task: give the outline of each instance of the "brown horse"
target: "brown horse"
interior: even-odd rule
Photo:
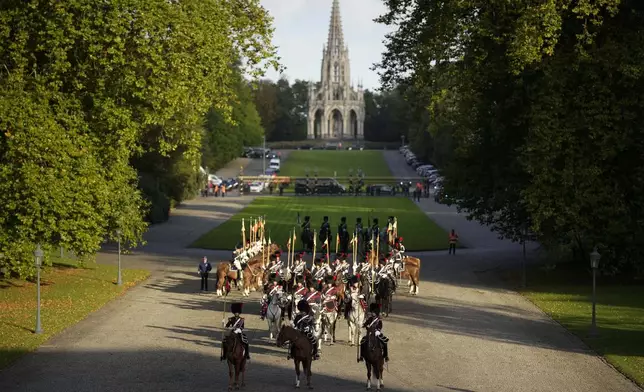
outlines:
[[[240,375],[241,377],[241,387],[245,387],[245,372],[246,360],[243,346],[240,334],[236,334],[232,330],[222,343],[222,347],[224,352],[224,356],[227,360],[229,371],[229,380],[228,391],[237,390],[240,388]]]
[[[243,270],[244,275],[246,278],[244,280],[244,295],[248,296],[251,288],[261,287],[262,272],[263,264],[261,254],[248,261]],[[217,266],[216,270],[217,282],[217,295],[219,296],[223,295],[223,289],[226,279],[233,282],[237,285],[238,284],[239,276],[238,271],[232,270],[230,262],[220,262]]]
[[[367,333],[366,340],[362,347],[362,353],[367,369],[367,390],[371,390],[372,369],[374,377],[377,381],[376,391],[380,391],[382,386],[384,387],[383,381],[384,359],[382,348],[379,340],[373,329],[368,329]]]
[[[293,358],[296,372],[296,382],[295,387],[300,388],[300,363],[307,378],[307,385],[309,389],[313,389],[311,382],[312,349],[311,344],[305,334],[285,324],[281,329],[277,338],[277,346],[283,346],[288,340],[291,344],[291,357]]]
[[[420,265],[416,266],[410,264],[406,264],[403,271],[401,273],[401,278],[409,278],[409,293],[413,295],[417,295],[419,290],[419,277]]]

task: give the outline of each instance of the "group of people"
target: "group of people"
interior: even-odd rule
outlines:
[[[356,250],[359,259],[363,259],[368,252],[374,251],[376,247],[379,247],[379,253],[385,253],[394,246],[394,239],[397,238],[397,218],[394,216],[389,216],[385,230],[380,229],[378,218],[374,218],[370,227],[363,227],[362,217],[357,217],[353,232],[353,235],[356,241]],[[346,217],[341,217],[337,232],[338,236],[338,253],[349,253],[350,235]],[[319,231],[319,243],[322,244],[322,252],[326,253],[327,247],[331,246],[333,237],[328,216],[324,216]],[[304,247],[308,252],[312,252],[314,245],[313,233],[311,227],[310,216],[305,216],[304,221],[301,225],[301,237]]]
[[[308,299],[301,299],[297,304],[297,308],[298,312],[293,321],[293,327],[304,335],[309,340],[312,350],[312,356],[316,361],[319,357],[317,339],[315,335],[315,319],[310,305]],[[369,312],[361,328],[373,331],[381,343],[383,352],[384,360],[389,362],[388,349],[388,343],[389,339],[383,334],[383,322],[380,316],[380,308],[378,304],[372,303],[369,308]],[[246,360],[250,360],[250,353],[248,337],[244,332],[245,324],[245,320],[241,316],[243,303],[232,303],[230,309],[233,316],[228,319],[225,324],[225,328],[229,330],[229,333],[239,334],[244,348]],[[357,361],[362,361],[366,350],[366,335],[362,337],[360,344],[360,356]],[[291,348],[288,349],[287,359],[291,358]],[[223,354],[220,360],[224,360]]]

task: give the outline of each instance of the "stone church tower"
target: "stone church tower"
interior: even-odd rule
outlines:
[[[321,81],[317,86],[310,82],[308,97],[309,102],[308,119],[308,139],[324,139],[359,140],[364,139],[364,128],[365,110],[364,93],[361,85],[354,89],[351,82],[350,73],[349,51],[347,46],[345,46],[339,8],[339,0],[333,0],[327,44],[323,46],[321,72]]]

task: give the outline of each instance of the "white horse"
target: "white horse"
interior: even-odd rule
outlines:
[[[358,292],[351,291],[351,308],[349,312],[349,316],[347,320],[349,331],[349,342],[351,346],[359,344],[359,336],[365,317],[365,312],[363,308],[360,300],[365,297]]]
[[[276,338],[282,326],[282,308],[284,305],[284,294],[276,292],[270,296],[270,302],[268,306],[266,314],[266,318],[270,335],[269,338],[272,340]]]
[[[331,334],[331,341],[330,345],[334,344],[336,339],[335,336],[335,330],[337,318],[337,312],[335,309],[330,311],[327,309],[322,309],[322,310],[319,316],[316,320],[316,325],[320,335],[323,335],[323,339],[318,338],[318,348],[321,348],[322,340],[326,343],[328,339],[329,334]]]

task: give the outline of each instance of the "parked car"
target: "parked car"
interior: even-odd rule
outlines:
[[[261,181],[255,181],[250,184],[250,192],[253,193],[262,193],[265,188],[265,183]]]
[[[221,179],[217,176],[213,174],[209,174],[208,177],[208,181],[212,183],[214,185],[218,186],[222,184],[223,180]]]

